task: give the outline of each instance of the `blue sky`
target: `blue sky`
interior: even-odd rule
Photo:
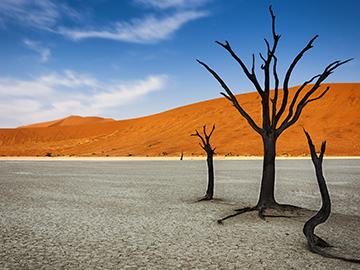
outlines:
[[[196,59],[203,61],[218,72],[236,94],[255,91],[231,56],[215,42],[228,40],[239,57],[250,67],[253,53],[256,57],[257,76],[261,79],[259,52],[266,53],[265,37],[272,43],[271,18],[268,8],[271,3],[276,19],[276,32],[281,35],[277,50],[278,72],[281,80],[295,55],[316,35],[320,35],[312,48],[304,57],[295,70],[290,82],[291,86],[299,85],[322,71],[330,63],[337,60],[355,59],[337,70],[325,82],[360,82],[360,0],[292,0],[115,0],[0,0],[0,128],[7,128],[59,119],[72,115],[109,117],[120,120],[150,115],[188,104],[220,97],[221,87],[202,66],[197,63]]]

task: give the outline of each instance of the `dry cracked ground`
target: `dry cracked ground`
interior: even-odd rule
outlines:
[[[307,210],[302,211],[270,214],[288,215],[292,218],[268,218],[263,222],[255,212],[244,214],[225,221],[221,226],[216,220],[232,213],[234,209],[255,204],[257,199],[261,174],[261,161],[215,161],[215,201],[196,202],[205,192],[207,177],[206,161],[58,161],[54,158],[50,161],[1,161],[0,190],[0,269],[360,269],[359,265],[334,259],[325,258],[309,251],[302,230],[304,223],[315,213]],[[326,251],[339,255],[360,258],[360,181],[360,160],[324,160],[324,169],[333,204],[333,211],[328,221],[317,228],[316,233],[334,246]],[[312,210],[319,209],[321,202],[311,161],[307,160],[278,160],[276,195],[280,203],[290,203]]]

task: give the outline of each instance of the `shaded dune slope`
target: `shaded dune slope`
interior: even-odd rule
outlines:
[[[179,156],[184,151],[184,156],[199,155],[205,154],[198,144],[199,137],[189,137],[196,129],[202,133],[202,127],[205,123],[210,131],[212,124],[216,123],[216,128],[211,139],[211,144],[219,155],[231,154],[236,155],[262,155],[262,145],[261,138],[248,124],[227,99],[219,98],[181,107],[154,115],[135,119],[116,121],[112,119],[105,119],[97,117],[79,117],[73,116],[64,119],[12,129],[0,129],[0,155],[13,156],[43,156],[49,153],[56,155],[101,156],[156,156],[160,155]],[[359,133],[360,129],[360,83],[349,83],[345,84],[323,84],[314,97],[320,94],[329,85],[330,89],[322,99],[308,104],[305,108],[298,122],[283,133],[278,140],[277,151],[280,155],[287,155],[298,156],[309,152],[305,136],[302,130],[303,126],[311,135],[315,145],[320,144],[322,140],[327,140],[327,146],[326,155],[331,156],[360,156],[360,150]],[[237,96],[240,104],[253,118],[257,124],[261,126],[261,108],[260,99],[257,93],[248,93]],[[290,96],[294,95],[294,87],[290,91]]]

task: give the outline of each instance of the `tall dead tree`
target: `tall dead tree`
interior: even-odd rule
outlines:
[[[262,210],[266,208],[285,208],[289,206],[279,205],[274,198],[276,144],[277,140],[281,134],[298,120],[303,110],[306,105],[323,97],[330,87],[313,98],[320,85],[334,70],[352,59],[344,61],[336,61],[328,65],[322,73],[313,77],[299,86],[290,103],[289,92],[289,80],[296,65],[307,51],[313,47],[313,43],[318,35],[311,39],[310,41],[293,60],[286,73],[283,82],[283,96],[281,101],[279,97],[279,87],[280,83],[277,71],[277,58],[275,54],[280,37],[275,31],[275,17],[270,6],[269,10],[272,18],[272,32],[273,42],[272,47],[266,38],[267,54],[264,56],[260,54],[263,64],[260,66],[264,73],[264,85],[261,86],[255,74],[255,56],[253,55],[252,67],[250,71],[243,62],[235,53],[227,40],[225,44],[218,41],[215,42],[223,47],[238,63],[246,76],[253,84],[261,99],[262,109],[262,124],[260,127],[243,108],[228,86],[215,71],[206,64],[198,60],[197,61],[207,69],[220,84],[225,91],[221,93],[225,98],[229,100],[250,125],[262,138],[264,152],[263,167],[263,171],[259,198],[256,206],[251,208],[246,208],[247,211],[259,210],[260,217],[262,217]],[[270,96],[270,83],[272,77],[274,81],[274,94]],[[239,212],[243,211],[246,209],[240,209]],[[287,114],[283,114],[287,111]]]
[[[356,263],[360,263],[360,260],[347,258],[342,257],[333,255],[325,252],[318,248],[318,246],[323,247],[331,247],[324,240],[314,234],[315,227],[320,224],[325,222],[328,218],[330,214],[331,210],[331,202],[325,179],[323,173],[322,166],[323,158],[325,151],[326,145],[326,141],[322,142],[321,151],[318,157],[316,153],[315,148],[312,142],[310,135],[304,130],[304,132],[307,138],[313,164],[315,168],[315,172],[321,196],[322,200],[322,206],[315,216],[314,216],[306,222],[303,228],[303,232],[307,239],[308,245],[311,251],[326,257],[339,259]]]
[[[206,151],[207,155],[208,175],[208,184],[206,194],[201,200],[210,200],[213,198],[214,192],[214,171],[213,160],[213,156],[215,152],[215,148],[212,148],[210,144],[210,138],[215,128],[215,123],[209,135],[206,134],[206,125],[203,126],[203,130],[204,136],[205,138],[202,137],[196,129],[196,133],[194,134],[189,135],[192,136],[198,136],[202,141],[202,145],[200,142],[199,145]]]

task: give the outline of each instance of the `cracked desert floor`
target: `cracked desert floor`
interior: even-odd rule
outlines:
[[[222,226],[217,223],[218,219],[232,213],[234,209],[253,205],[257,202],[262,166],[262,160],[215,160],[215,201],[196,202],[205,192],[207,177],[206,161],[202,160],[152,160],[146,161],[92,160],[88,161],[51,159],[47,160],[1,160],[0,191],[0,269],[359,269],[359,265],[334,259],[325,258],[309,251],[302,230],[304,224],[322,204],[311,159],[282,159],[277,161],[277,178],[275,194],[279,203],[289,203],[309,209],[297,212],[271,213],[292,216],[288,218],[280,217],[261,220],[255,212],[247,213],[225,221]],[[338,255],[360,258],[360,179],[360,159],[324,159],[324,171],[333,204],[332,213],[328,221],[317,228],[315,233],[333,245],[326,251]]]

